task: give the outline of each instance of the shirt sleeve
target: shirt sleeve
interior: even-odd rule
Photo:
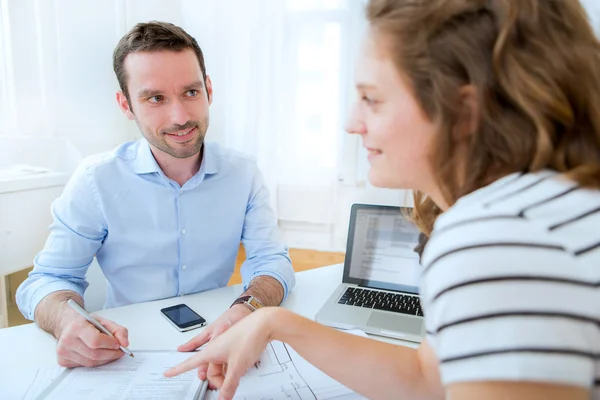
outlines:
[[[246,260],[241,267],[241,274],[245,291],[252,279],[258,276],[270,276],[276,279],[283,287],[285,300],[295,284],[295,278],[287,246],[280,240],[276,216],[270,204],[268,190],[264,183],[261,172],[257,168],[253,181],[250,197],[247,205],[242,236],[242,240],[246,253]]]
[[[429,339],[439,360],[443,385],[461,382],[488,381],[521,381],[564,384],[591,388],[594,384],[595,366],[600,349],[600,332],[597,310],[599,297],[597,289],[581,275],[574,274],[578,266],[577,261],[566,251],[551,247],[541,235],[525,235],[509,244],[509,236],[498,238],[493,229],[461,231],[458,227],[453,233],[431,240],[425,253],[422,297]]]
[[[50,233],[43,249],[35,258],[33,270],[17,290],[16,299],[19,309],[26,318],[33,320],[36,307],[42,299],[52,292],[64,290],[74,291],[83,297],[88,284],[85,278],[87,270],[92,261],[95,254],[101,246],[107,231],[97,197],[96,188],[93,184],[91,171],[83,165],[78,168],[69,181],[60,197],[53,202],[51,210],[53,218],[53,222],[50,227]]]

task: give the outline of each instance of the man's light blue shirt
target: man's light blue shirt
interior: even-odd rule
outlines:
[[[154,158],[147,142],[143,139],[122,145],[112,152],[87,159],[72,176],[63,193],[52,205],[53,222],[46,245],[34,260],[34,268],[17,292],[17,302],[22,314],[33,320],[36,306],[48,294],[61,290],[70,290],[82,295],[87,287],[86,272],[95,255],[108,283],[106,303],[107,308],[204,291],[226,286],[234,270],[237,251],[242,240],[248,258],[240,268],[245,288],[254,277],[264,275],[277,279],[283,287],[285,297],[293,287],[295,280],[287,248],[279,239],[276,218],[269,202],[269,195],[257,166],[251,158],[209,142],[204,143],[202,164],[199,172],[182,186],[165,176]]]

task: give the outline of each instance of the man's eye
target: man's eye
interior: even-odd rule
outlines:
[[[192,89],[193,90],[188,90],[186,93],[188,97],[196,97],[198,93],[198,90]]]
[[[161,95],[155,95],[157,96],[153,96],[149,98],[148,97],[148,101],[152,103],[159,103],[163,101],[164,99],[165,98]]]

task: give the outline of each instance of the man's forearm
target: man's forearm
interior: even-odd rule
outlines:
[[[264,306],[279,306],[283,300],[284,294],[284,289],[278,280],[270,276],[259,276],[252,279],[252,280],[248,288],[243,295],[249,295],[253,296],[262,302]]]
[[[60,331],[62,327],[62,323],[65,318],[70,317],[74,315],[67,303],[70,298],[83,307],[83,300],[79,294],[75,292],[66,290],[54,292],[45,297],[40,301],[35,310],[35,321],[40,328],[57,338],[60,336]]]

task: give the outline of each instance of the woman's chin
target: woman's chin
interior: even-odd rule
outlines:
[[[373,186],[379,188],[402,189],[406,187],[402,183],[398,181],[397,177],[383,171],[379,171],[375,168],[371,167],[369,171],[368,176],[369,183]]]

